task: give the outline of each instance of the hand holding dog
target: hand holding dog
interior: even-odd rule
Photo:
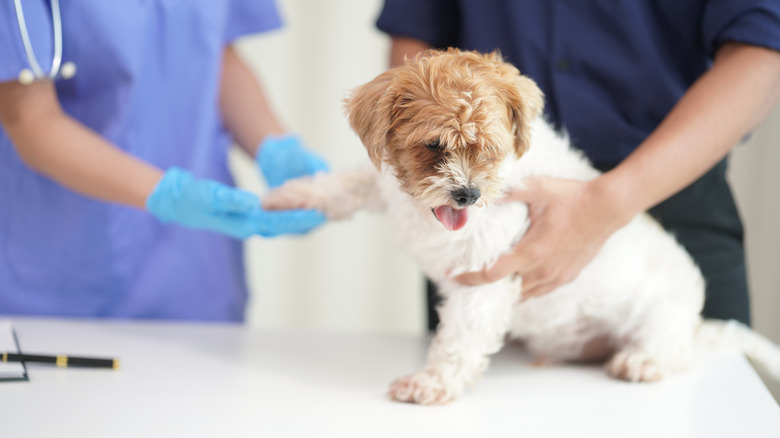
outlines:
[[[509,254],[504,255],[491,267],[478,272],[461,274],[454,279],[464,285],[477,285],[496,281],[512,274],[519,274],[523,280],[523,299],[543,295],[575,279],[581,271],[596,255],[609,236],[632,219],[638,212],[628,210],[622,202],[617,202],[612,190],[604,186],[599,179],[588,182],[541,177],[526,180],[526,188],[510,192],[503,200],[509,202],[526,202],[529,207],[530,225],[526,233]]]

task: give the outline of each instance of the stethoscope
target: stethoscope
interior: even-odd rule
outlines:
[[[62,23],[59,5],[59,0],[51,0],[51,5],[54,39],[54,54],[51,69],[48,74],[43,71],[34,52],[30,39],[20,0],[14,0],[15,9],[20,33],[30,68],[25,68],[21,70],[18,79],[21,84],[26,85],[30,84],[37,80],[43,80],[47,79],[53,81],[59,78],[68,79],[72,78],[76,72],[76,65],[72,62],[66,62],[62,65]]]

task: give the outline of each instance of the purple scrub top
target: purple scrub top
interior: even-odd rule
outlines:
[[[193,230],[174,225],[163,225],[145,211],[94,201],[74,193],[24,166],[5,133],[0,129],[0,314],[242,321],[247,298],[241,242],[210,232]],[[131,1],[61,0],[64,62],[73,61],[79,70],[73,79],[56,81],[57,92],[64,111],[126,152],[163,169],[176,166],[190,170],[195,176],[234,184],[227,167],[227,150],[231,140],[222,123],[218,103],[221,63],[224,48],[242,35],[270,30],[282,25],[273,0],[137,0]],[[0,2],[0,82],[14,81],[28,64],[11,0]],[[27,0],[22,2],[38,63],[48,72],[52,55],[52,20],[48,0]]]

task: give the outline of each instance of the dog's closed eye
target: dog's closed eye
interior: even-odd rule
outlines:
[[[446,146],[443,144],[437,139],[437,140],[432,141],[425,144],[426,148],[434,152],[442,152]]]

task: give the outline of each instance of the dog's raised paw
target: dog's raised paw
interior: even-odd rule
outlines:
[[[607,370],[610,375],[616,378],[628,381],[637,382],[651,382],[660,380],[666,376],[665,368],[647,352],[640,350],[625,350],[617,352],[607,363]]]
[[[389,398],[395,401],[420,404],[425,405],[438,405],[445,404],[460,397],[462,391],[458,389],[455,385],[448,384],[441,376],[433,372],[425,371],[420,372],[397,379],[391,383],[388,393]]]
[[[309,178],[304,178],[289,180],[281,186],[269,192],[262,200],[263,209],[271,210],[308,209],[321,207],[317,203],[318,200],[315,189],[313,179]]]

